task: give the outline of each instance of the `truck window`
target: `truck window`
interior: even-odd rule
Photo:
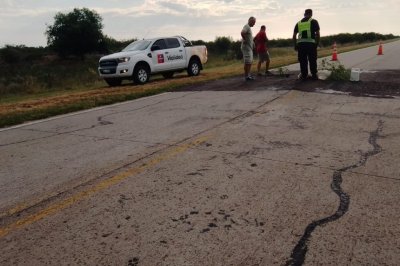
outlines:
[[[183,43],[183,44],[184,47],[188,47],[192,46],[192,43],[188,40],[182,36],[180,36],[180,38]]]
[[[179,41],[175,38],[166,38],[167,47],[170,49],[172,48],[176,48],[180,47],[180,45]]]
[[[156,46],[160,47],[160,50],[163,50],[167,48],[167,46],[164,39],[160,39],[156,41],[155,41],[152,46],[152,47]]]
[[[141,40],[133,42],[123,49],[122,51],[137,51],[144,50],[149,46],[150,42],[151,41],[145,40]]]

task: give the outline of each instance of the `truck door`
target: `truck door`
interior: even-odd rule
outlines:
[[[167,55],[170,55],[169,54],[166,43],[164,39],[159,39],[155,41],[151,47],[151,56],[153,64],[153,70],[154,72],[158,72],[165,71],[172,68],[171,64],[172,63],[167,60]]]
[[[180,69],[185,68],[186,64],[186,58],[185,49],[181,44],[177,38],[166,38],[165,40],[167,47],[168,55],[167,53],[166,59],[171,65],[173,69]]]

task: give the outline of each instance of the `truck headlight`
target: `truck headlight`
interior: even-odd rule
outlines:
[[[122,57],[117,59],[118,63],[125,63],[129,61],[130,59],[130,57]]]

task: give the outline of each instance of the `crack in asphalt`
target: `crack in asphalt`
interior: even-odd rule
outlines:
[[[361,112],[351,113],[342,113],[335,112],[331,113],[331,118],[333,115],[342,116],[367,116],[384,118],[391,119],[399,119],[400,117],[400,115],[394,115],[378,113]],[[331,119],[334,121],[339,121],[341,120],[337,120]]]
[[[8,143],[2,144],[0,144],[0,147],[3,147],[13,145],[25,143],[37,140],[44,139],[51,137],[53,137],[59,135],[59,133],[49,132],[41,132],[44,133],[52,133],[52,135],[35,138],[31,138],[26,140],[23,140],[15,142]],[[35,130],[28,130],[31,131],[37,131]],[[22,130],[26,130],[28,129],[24,129]]]
[[[274,162],[292,164],[292,165],[309,167],[314,168],[320,169],[338,171],[329,167],[325,167],[316,165],[311,165],[308,163],[302,163],[285,160],[281,160],[269,158],[258,156],[251,154],[251,152],[247,152],[247,154],[230,152],[226,152],[208,148],[202,148],[194,147],[196,148],[192,148],[192,150],[197,150],[201,151],[214,153],[224,155],[230,155],[235,156],[238,158],[244,156],[250,158],[251,158],[270,161]],[[346,171],[349,173],[366,176],[370,176],[370,177],[386,179],[396,181],[400,181],[400,178],[397,178],[379,175],[374,174],[370,174],[362,172],[352,171]],[[295,146],[297,145],[293,145],[291,146]]]
[[[178,99],[187,97],[199,92],[190,92],[192,93],[185,94],[178,97],[176,97],[164,100],[160,100],[156,102],[142,106],[142,107],[137,108],[124,111],[114,112],[102,116],[98,116],[97,119],[99,123],[100,124],[94,125],[94,127],[106,125],[113,124],[113,122],[107,120],[103,120],[108,116],[125,113],[134,112],[140,110],[156,105],[170,101]]]
[[[331,189],[337,194],[340,200],[339,206],[336,212],[332,215],[316,221],[314,221],[307,226],[303,235],[296,245],[292,251],[290,259],[286,263],[287,266],[292,265],[296,266],[304,264],[306,254],[308,250],[308,245],[311,235],[315,229],[319,226],[323,226],[328,223],[333,222],[341,218],[348,210],[350,203],[350,196],[346,193],[345,193],[341,187],[341,184],[343,180],[342,175],[345,172],[352,169],[357,168],[365,164],[369,157],[373,156],[381,152],[382,148],[377,144],[377,140],[383,128],[383,121],[379,119],[377,129],[374,131],[370,132],[370,136],[368,142],[373,146],[373,150],[371,150],[361,154],[360,160],[356,163],[352,165],[339,169],[334,172],[332,181],[331,185]]]

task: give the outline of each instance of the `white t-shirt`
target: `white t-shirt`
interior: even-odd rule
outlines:
[[[245,24],[242,30],[242,34],[243,32],[245,37],[246,38],[242,39],[241,48],[244,49],[253,49],[254,47],[253,36],[250,25],[249,24]]]

